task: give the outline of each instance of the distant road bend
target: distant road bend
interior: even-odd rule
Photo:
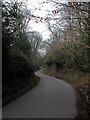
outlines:
[[[41,78],[40,82],[36,87],[29,91],[25,94],[14,101],[10,103],[4,107],[3,107],[2,111],[3,115],[3,118],[74,118],[76,114],[76,110],[75,101],[76,97],[75,96],[75,92],[73,88],[70,85],[63,81],[53,77],[43,74],[39,72],[35,72],[37,73],[35,74]]]

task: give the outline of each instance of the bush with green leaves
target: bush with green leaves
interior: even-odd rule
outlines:
[[[31,59],[31,43],[29,41],[25,26],[25,21],[23,20],[26,20],[25,16],[23,16],[22,7],[22,3],[19,3],[15,1],[11,1],[11,3],[10,3],[3,1],[2,4],[2,44],[3,56],[2,54],[3,62],[3,79],[2,83],[3,87],[3,97],[5,97],[16,92],[17,91],[23,88],[27,83],[27,81],[31,81],[34,76],[34,70],[33,63]]]

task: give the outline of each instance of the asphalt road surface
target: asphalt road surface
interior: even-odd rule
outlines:
[[[2,112],[3,118],[74,118],[77,112],[76,111],[76,107],[75,103],[76,99],[75,94],[76,94],[74,90],[70,85],[63,81],[53,77],[43,74],[39,72],[36,72],[36,75],[40,77],[41,79],[39,83],[36,87],[29,91],[25,94],[14,101],[10,103],[4,107],[3,106]]]

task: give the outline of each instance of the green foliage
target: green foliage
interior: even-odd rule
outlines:
[[[3,88],[3,97],[5,97],[9,95],[14,93],[22,88],[27,82],[28,79],[29,81],[33,78],[34,74],[34,68],[32,63],[33,63],[31,59],[31,43],[29,41],[28,36],[26,31],[24,19],[27,19],[23,15],[22,8],[21,10],[22,5],[21,3],[15,2],[8,3],[2,2],[2,35],[3,59],[3,82],[2,80]]]
[[[11,56],[11,60],[12,68],[14,71],[14,73],[18,79],[23,80],[24,80],[25,82],[26,78],[32,77],[31,76],[33,73],[34,72],[31,64],[28,58],[23,54],[15,54],[17,55],[13,54],[15,55]]]

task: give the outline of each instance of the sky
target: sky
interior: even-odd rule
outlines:
[[[48,3],[40,4],[38,3],[42,3],[44,1],[48,1],[46,0],[27,0],[27,4],[28,8],[30,8],[32,13],[37,16],[43,17],[47,16],[48,12],[46,11],[51,11],[55,9],[55,6],[54,8],[53,4],[50,3],[46,4]],[[29,26],[33,29],[32,30],[38,31],[42,34],[43,40],[45,40],[49,38],[50,32],[51,31],[47,30],[47,24],[46,23],[42,23],[38,22],[40,23],[35,23],[35,22],[31,20],[29,24],[31,25]],[[90,0],[54,0],[56,1],[63,2],[67,1],[74,2],[78,1],[82,2],[86,2],[90,1]],[[39,8],[37,9],[35,11],[35,8]]]
[[[51,3],[53,2],[48,2],[47,4],[47,0],[31,0],[27,0],[27,6],[29,10],[30,8],[31,12],[32,13],[36,16],[45,17],[48,15],[48,10],[50,12],[54,10],[55,10],[55,5]],[[32,29],[32,30],[40,32],[42,34],[43,40],[47,40],[49,38],[50,32],[47,27],[47,23],[46,22],[42,23],[41,22],[37,23],[32,20],[29,22],[30,29],[31,27]],[[68,1],[66,0],[60,0],[62,1],[58,0],[54,0],[56,1],[63,2]],[[42,3],[44,4],[39,4]],[[51,0],[48,0],[49,1]],[[36,8],[38,9],[35,9]]]
[[[40,32],[42,34],[43,40],[45,40],[49,38],[50,32],[47,28],[47,25],[42,23],[36,23],[33,21],[32,23],[32,21],[29,23],[31,28],[32,28],[32,30]]]
[[[42,5],[38,4],[44,2],[42,1],[47,1],[45,0],[18,0],[16,1],[25,2],[29,10],[30,8],[31,12],[31,13],[37,16],[44,17],[47,15],[47,10],[52,10],[53,8],[54,7],[50,4],[45,4],[43,5],[41,4]],[[50,32],[47,28],[47,24],[45,23],[40,23],[42,22],[37,23],[33,20],[30,20],[28,28],[32,29],[32,30],[40,32],[42,34],[43,40],[45,40],[49,38]],[[11,1],[9,0],[4,0],[8,2]],[[35,11],[35,8],[39,8],[37,9]],[[12,1],[14,0],[11,0]]]
[[[48,14],[47,10],[49,10],[49,11],[54,9],[53,6],[54,5],[48,4],[42,4],[44,5],[38,3],[41,3],[46,0],[27,0],[27,5],[30,10],[31,8],[31,13],[32,13],[37,16],[44,17]],[[45,23],[38,22],[40,23],[37,23],[32,20],[29,22],[29,24],[32,29],[32,30],[37,31],[38,31],[42,34],[43,40],[45,40],[49,38],[50,32],[47,28],[47,23],[43,22]],[[34,9],[37,8],[39,9]]]
[[[44,1],[48,1],[46,0],[18,0],[16,1],[21,1],[26,2],[28,9],[29,9],[32,11],[30,12],[37,16],[43,17],[47,16],[48,12],[46,11],[51,11],[55,9],[55,7],[53,6],[54,5],[50,3],[46,4],[48,3],[40,4],[38,3],[42,3]],[[45,40],[49,38],[50,32],[47,28],[47,23],[44,22],[44,23],[39,22],[39,23],[34,22],[36,21],[30,20],[29,24],[30,30],[32,27],[32,30],[40,32],[42,34],[43,40]],[[61,1],[59,2],[63,1],[61,2],[66,1],[68,0],[60,0],[62,1],[58,0],[54,0],[57,1]],[[86,1],[90,1],[90,0],[83,0]],[[73,1],[77,1],[75,0],[70,0]],[[8,1],[10,0],[5,0]],[[34,9],[37,8],[39,9]]]

